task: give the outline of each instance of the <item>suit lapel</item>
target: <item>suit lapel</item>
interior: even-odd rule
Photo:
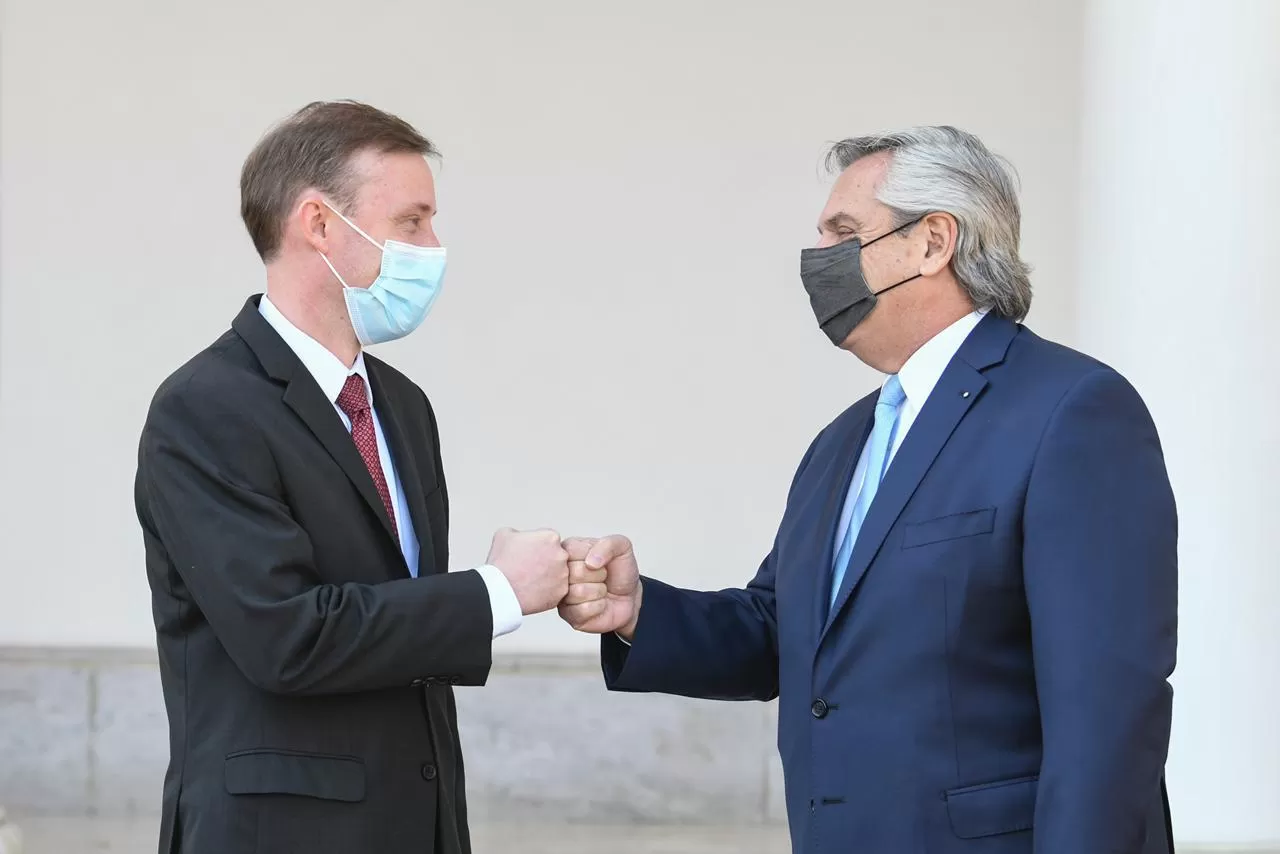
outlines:
[[[833,476],[827,479],[827,488],[817,525],[817,540],[813,544],[814,552],[805,563],[814,566],[816,570],[805,574],[811,579],[814,587],[808,598],[812,631],[811,639],[815,648],[828,612],[837,529],[856,466],[872,426],[875,398],[871,396],[856,405],[858,409],[850,420],[850,425],[832,444],[832,449],[825,459],[815,459],[811,464],[823,465]]]
[[[258,311],[258,297],[253,297],[246,304],[233,324],[233,328],[247,343],[272,378],[287,383],[283,398],[285,404],[298,415],[354,485],[386,532],[399,546],[393,526],[362,457],[331,402],[327,399],[314,379],[293,352]]]
[[[369,374],[375,406],[389,446],[389,451],[402,488],[419,545],[418,576],[422,575],[424,570],[445,571],[435,567],[432,533],[426,511],[426,499],[421,479],[421,469],[405,424],[405,419],[383,382],[381,363],[366,356],[366,366]]]
[[[308,427],[355,486],[381,524],[387,535],[398,542],[392,522],[378,493],[370,473],[353,440],[331,403],[323,394],[309,373],[302,371],[286,387],[284,401]]]
[[[824,639],[843,609],[847,605],[900,515],[957,426],[980,396],[989,383],[980,371],[1002,360],[1018,327],[1010,321],[989,315],[978,324],[947,367],[890,464],[861,527],[838,595],[825,623],[819,642]]]

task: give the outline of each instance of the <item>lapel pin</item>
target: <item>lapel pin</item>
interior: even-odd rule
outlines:
[[[965,399],[969,398],[971,392],[967,391],[962,391],[961,393],[961,397]]]

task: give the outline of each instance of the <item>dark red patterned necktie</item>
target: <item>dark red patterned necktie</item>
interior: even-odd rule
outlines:
[[[377,438],[368,397],[363,379],[359,374],[351,374],[347,379],[336,403],[352,422],[352,437],[360,454],[364,461],[391,521],[393,531],[398,535],[398,528],[387,482],[380,461]]]

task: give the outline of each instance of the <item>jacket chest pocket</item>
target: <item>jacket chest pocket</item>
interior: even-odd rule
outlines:
[[[989,534],[994,531],[996,510],[993,506],[940,517],[920,522],[906,524],[904,528],[902,549],[911,549],[946,542]]]

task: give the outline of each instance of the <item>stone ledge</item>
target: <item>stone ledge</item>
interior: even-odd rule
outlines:
[[[496,657],[492,676],[486,688],[457,690],[460,724],[466,753],[470,810],[477,821],[548,821],[663,824],[758,824],[782,821],[781,779],[775,758],[774,704],[701,702],[676,697],[616,695],[604,691],[597,659],[589,656],[509,655]],[[158,811],[160,787],[167,761],[167,728],[154,650],[0,648],[0,804],[27,815],[148,816]],[[595,734],[586,744],[582,732]]]
[[[776,704],[703,702],[655,695],[615,695],[604,691],[596,658],[588,656],[497,656],[488,686],[457,691],[460,722],[466,752],[471,815],[476,826],[651,825],[683,840],[688,833],[713,833],[720,827],[757,828],[771,840],[785,823],[780,767],[775,748]],[[150,834],[167,759],[167,729],[154,651],[129,649],[41,649],[0,647],[0,805],[36,828],[60,826],[77,815],[83,829],[141,826]],[[1240,847],[1179,846],[1179,851],[1247,854]],[[1280,854],[1280,845],[1247,848],[1248,854]],[[596,734],[584,745],[583,731]]]
[[[701,826],[571,825],[548,819],[537,822],[472,822],[473,849],[477,851],[518,851],[522,854],[599,854],[602,850],[615,854],[657,854],[664,851],[685,854],[779,854],[788,850],[787,829],[777,826]],[[147,851],[155,849],[159,823],[154,817],[112,818],[22,815],[16,817],[28,836],[29,852]],[[1178,844],[1178,854],[1280,854],[1280,846],[1252,847],[1201,847]],[[8,853],[0,843],[0,854]]]

